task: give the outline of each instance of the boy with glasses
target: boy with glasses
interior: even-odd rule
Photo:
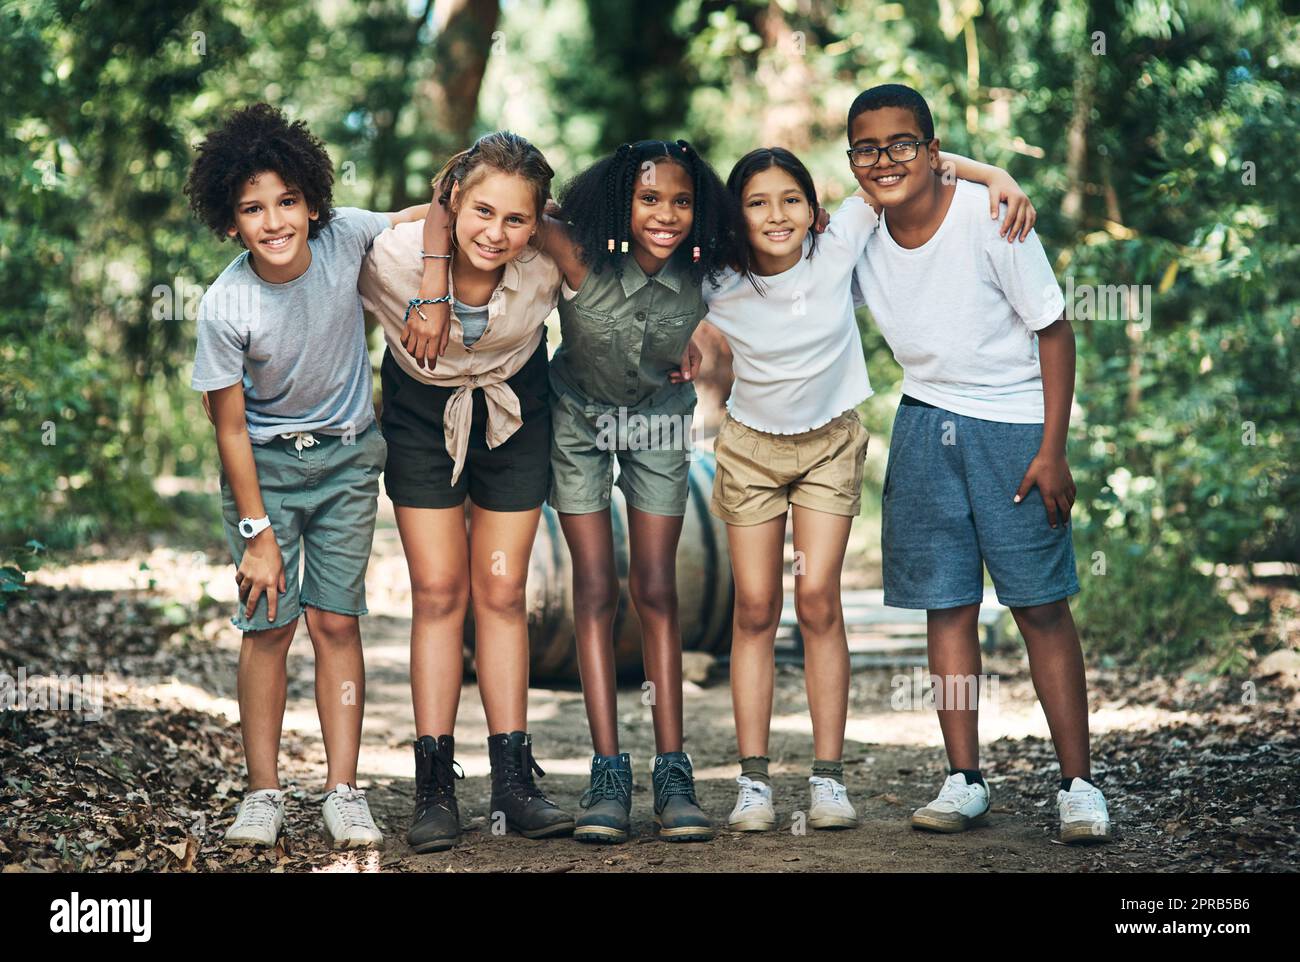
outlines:
[[[1064,451],[1074,384],[1075,346],[1062,295],[1036,233],[1019,245],[1001,241],[997,215],[988,216],[986,191],[965,181],[944,182],[929,106],[916,90],[894,83],[866,90],[853,102],[848,119],[850,167],[863,190],[882,207],[881,220],[855,270],[855,298],[866,303],[904,373],[902,402],[895,419],[882,497],[882,542],[886,605],[927,610],[929,671],[943,680],[937,708],[951,772],[935,800],[912,816],[914,828],[956,833],[983,822],[989,809],[989,789],[979,769],[977,717],[980,659],[977,622],[986,565],[1000,601],[1010,607],[1027,644],[1031,673],[1057,751],[1062,777],[1057,799],[1062,842],[1106,841],[1112,832],[1104,797],[1091,781],[1086,684],[1081,648],[1067,599],[1079,590],[1068,516],[1076,493]]]

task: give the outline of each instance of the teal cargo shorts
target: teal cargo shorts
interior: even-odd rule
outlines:
[[[243,631],[260,631],[296,622],[305,606],[355,617],[366,613],[365,578],[371,550],[377,509],[378,480],[386,460],[387,446],[380,431],[373,423],[355,437],[308,434],[252,445],[261,495],[282,556],[287,590],[278,597],[276,622],[267,618],[267,598],[260,597],[252,619],[245,618],[245,606],[241,603],[232,622]],[[242,560],[247,543],[238,530],[239,515],[231,489],[223,471],[220,479],[224,527],[237,567]]]
[[[654,515],[684,516],[688,495],[688,475],[693,452],[692,425],[696,396],[693,384],[670,385],[633,406],[610,405],[585,400],[557,386],[552,408],[552,434],[551,453],[552,483],[549,501],[558,513],[585,514],[609,508],[614,479],[614,461],[617,456],[619,474],[617,482],[629,507]]]

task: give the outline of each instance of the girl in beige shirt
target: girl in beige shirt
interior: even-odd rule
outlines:
[[[525,588],[531,550],[550,479],[551,411],[544,321],[555,305],[562,276],[552,260],[539,249],[538,231],[554,173],[539,150],[511,132],[493,132],[451,159],[436,179],[429,219],[380,234],[363,266],[360,287],[364,302],[381,320],[388,346],[382,366],[382,430],[389,447],[384,476],[409,566],[412,590],[411,682],[416,726],[416,809],[407,840],[418,853],[450,848],[459,836],[453,735],[462,681],[463,624],[472,597],[478,682],[489,731],[488,746],[492,769],[492,812],[503,812],[507,827],[534,839],[572,833],[575,820],[540,792],[526,723],[529,657]],[[426,260],[450,260],[446,297],[413,297],[422,290]],[[451,318],[438,314],[449,296]]]

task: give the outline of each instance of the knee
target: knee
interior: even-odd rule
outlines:
[[[1071,617],[1068,602],[1064,599],[1048,604],[1012,609],[1014,617],[1022,631],[1041,632],[1050,632],[1059,629],[1070,621]]]
[[[469,597],[467,578],[435,574],[418,576],[412,572],[411,584],[413,613],[419,617],[437,619],[453,617],[464,617]]]
[[[476,580],[472,588],[473,603],[476,610],[500,618],[520,619],[526,615],[526,581],[501,575]]]
[[[314,646],[346,647],[360,644],[359,622],[357,617],[318,609],[309,609],[308,619],[310,635]]]
[[[611,574],[604,573],[590,578],[574,577],[574,603],[575,613],[578,617],[604,619],[613,617],[617,608],[619,591],[617,582]]]
[[[246,643],[251,645],[262,651],[280,649],[286,654],[296,633],[297,619],[283,626],[259,631],[245,632],[243,637]]]
[[[669,579],[657,576],[640,576],[634,573],[629,583],[629,592],[640,616],[673,617],[677,611],[677,602],[676,585]]]
[[[839,590],[838,584],[820,585],[811,585],[800,582],[796,585],[795,599],[797,618],[801,630],[805,635],[826,633],[834,629],[842,620]]]
[[[747,598],[737,597],[735,606],[734,621],[737,631],[748,634],[765,634],[775,632],[780,618],[782,600],[779,594],[775,596]]]

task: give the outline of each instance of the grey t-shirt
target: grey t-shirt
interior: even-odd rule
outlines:
[[[458,299],[454,299],[453,304],[454,311],[462,326],[463,332],[463,342],[466,347],[472,347],[485,331],[488,320],[488,305],[476,306],[466,305]]]
[[[203,392],[228,387],[242,380],[250,439],[255,444],[267,443],[280,433],[310,431],[330,435],[361,433],[373,420],[372,371],[365,341],[362,307],[357,284],[362,259],[374,238],[390,225],[387,215],[354,208],[336,208],[329,224],[308,242],[312,257],[308,270],[294,280],[280,284],[267,283],[254,272],[246,250],[225,269],[204,295],[199,306],[197,345],[191,387]]]

